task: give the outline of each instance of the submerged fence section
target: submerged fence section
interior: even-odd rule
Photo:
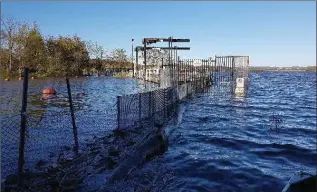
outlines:
[[[177,110],[177,106],[178,102],[185,99],[195,93],[195,86],[199,85],[198,82],[192,82],[190,83],[186,83],[176,87],[168,87],[146,92],[128,95],[120,96],[117,97],[117,120],[118,130],[127,130],[145,127],[161,126],[167,122],[173,117]]]
[[[61,148],[70,152],[78,149],[84,139],[80,137],[84,135],[96,136],[108,129],[115,127],[119,130],[128,130],[158,126],[162,126],[170,120],[177,111],[178,102],[187,98],[192,95],[199,94],[211,93],[213,87],[218,86],[223,86],[230,89],[231,93],[236,92],[246,92],[248,87],[248,75],[249,57],[241,56],[228,56],[222,57],[216,56],[215,59],[199,60],[194,60],[188,59],[182,60],[178,59],[170,65],[164,65],[159,70],[159,88],[151,91],[121,96],[117,96],[117,102],[113,107],[118,108],[106,114],[102,114],[99,110],[96,114],[88,113],[79,109],[85,107],[76,102],[84,98],[85,93],[71,94],[70,86],[67,80],[68,86],[64,83],[58,94],[54,95],[56,102],[54,103],[45,102],[37,97],[41,95],[27,95],[28,102],[35,102],[30,106],[36,106],[36,108],[31,110],[27,107],[28,111],[23,110],[20,114],[11,118],[1,117],[1,159],[2,157],[1,174],[2,182],[10,175],[17,175],[22,176],[26,169],[33,170],[40,167],[45,167],[46,161],[55,161],[61,157],[57,152],[62,151]],[[76,123],[80,118],[84,119],[84,123]],[[32,90],[28,91],[38,93],[42,90]],[[66,156],[70,154],[64,153],[66,159],[72,157]],[[15,181],[17,177],[8,177]],[[112,123],[99,123],[104,121]],[[155,75],[154,81],[158,81]],[[25,99],[22,103],[26,104]]]
[[[141,127],[165,124],[174,115],[177,104],[177,102],[193,94],[210,93],[215,90],[210,87],[214,86],[226,88],[231,93],[246,93],[248,85],[248,76],[249,56],[215,56],[215,59],[175,59],[168,65],[162,65],[154,69],[147,69],[144,81],[156,82],[160,85],[160,89],[152,91],[117,97],[117,121],[119,130],[126,130]],[[153,70],[155,74],[150,75]],[[156,78],[158,74],[160,78]]]
[[[176,110],[177,94],[177,88],[166,88],[152,91],[122,96],[118,96],[117,98],[118,114],[117,112],[118,128],[120,130],[125,129],[132,129],[145,126],[150,127],[154,125],[161,125],[168,121],[173,114],[174,114]]]
[[[32,93],[39,91],[29,90],[32,94],[23,95],[29,99],[24,101],[25,109],[19,115],[7,117],[2,117],[1,122],[1,181],[3,187],[13,184],[19,180],[21,186],[23,183],[23,178],[26,173],[33,172],[60,158],[58,152],[64,149],[71,151],[76,145],[77,135],[75,139],[74,136],[70,108],[60,108],[58,104],[48,107],[44,100],[38,98],[42,95]],[[60,102],[65,104],[68,100],[65,84],[65,94],[60,93],[57,95],[50,95]],[[25,103],[33,103],[29,107]]]
[[[115,105],[111,104],[111,108],[107,111],[91,110],[90,108],[86,108],[82,101],[86,98],[88,94],[84,84],[80,84],[76,83],[77,87],[71,87],[71,83],[64,81],[55,83],[57,94],[42,94],[43,86],[37,86],[31,85],[37,81],[30,81],[27,93],[27,100],[23,104],[28,104],[25,111],[20,111],[22,103],[19,97],[20,102],[16,104],[20,108],[15,108],[7,111],[4,104],[1,104],[2,114],[0,118],[1,128],[1,179],[2,189],[10,191],[10,187],[14,187],[19,179],[23,185],[23,179],[28,175],[45,170],[50,166],[62,161],[72,159],[75,157],[77,149],[84,150],[86,143],[94,139],[94,137],[100,136],[116,127],[116,116]],[[6,97],[18,98],[16,94],[21,94],[20,90],[16,90],[20,92],[7,93]],[[5,101],[11,100],[9,99],[2,99]]]
[[[176,87],[188,83],[194,83],[195,85],[196,92],[206,93],[210,92],[210,89],[205,89],[206,85],[226,85],[230,86],[232,92],[236,92],[236,88],[238,87],[240,92],[242,87],[244,92],[246,92],[248,87],[249,57],[247,56],[215,56],[213,60],[212,58],[206,59],[173,59],[171,63],[162,65],[152,66],[148,69],[141,69],[135,73],[138,74],[147,74],[145,75],[138,75],[135,77],[141,77],[141,79],[148,82],[152,82],[158,84],[160,88],[172,87]]]

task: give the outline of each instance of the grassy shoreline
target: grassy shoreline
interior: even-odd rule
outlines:
[[[315,71],[307,70],[251,70],[248,72],[316,72],[316,69]]]

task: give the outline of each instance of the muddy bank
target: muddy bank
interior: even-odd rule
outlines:
[[[103,137],[97,139],[93,142],[88,144],[77,153],[69,149],[64,149],[56,155],[56,161],[48,163],[44,160],[37,162],[37,170],[25,171],[25,182],[24,191],[104,191],[106,186],[113,184],[123,179],[136,169],[139,165],[155,156],[160,154],[167,150],[167,139],[163,130],[151,127],[153,128],[140,128],[136,130],[121,132],[115,131],[107,134]],[[17,185],[17,176],[10,176],[7,177],[2,186],[2,191],[19,191]]]

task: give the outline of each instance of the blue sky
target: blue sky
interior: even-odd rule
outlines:
[[[96,41],[108,50],[115,48],[125,48],[130,55],[131,45],[131,39],[135,38],[135,44],[141,45],[141,38],[146,37],[166,37],[171,36],[191,39],[191,43],[183,44],[178,46],[191,46],[191,51],[184,51],[179,54],[182,58],[205,58],[216,55],[249,55],[253,66],[297,66],[316,65],[316,2],[223,2],[203,1],[199,2],[189,1],[180,2],[164,1],[158,2],[154,1],[118,2],[97,1],[93,2],[75,1],[63,2],[59,1],[51,2],[40,1],[28,2],[12,2],[8,1],[1,4],[2,14],[13,17],[22,21],[35,21],[40,25],[41,31],[44,35],[70,35],[77,34],[85,40]]]

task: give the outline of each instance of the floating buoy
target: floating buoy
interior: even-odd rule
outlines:
[[[10,81],[10,79],[8,78],[6,78],[5,81]]]
[[[45,99],[50,99],[55,98],[55,95],[53,94],[43,94],[42,98]]]
[[[19,80],[22,80],[22,77],[19,77]]]
[[[77,74],[75,77],[78,78]]]
[[[34,80],[36,78],[32,76],[31,79]]]
[[[56,90],[53,88],[46,88],[44,89],[43,89],[42,93],[45,94],[56,94]]]

